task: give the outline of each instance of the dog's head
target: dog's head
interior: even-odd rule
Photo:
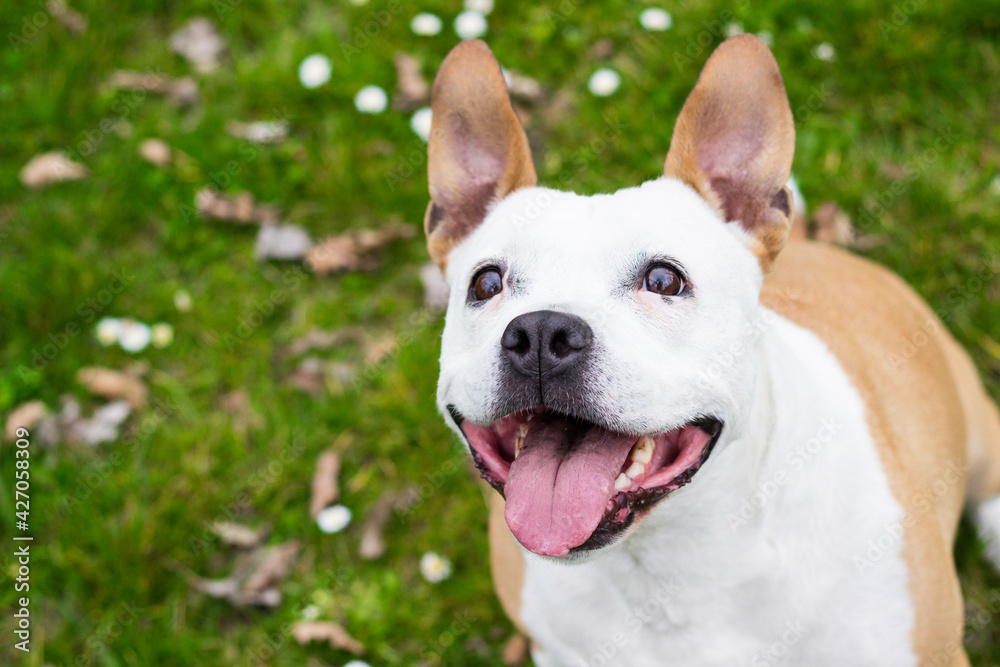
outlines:
[[[779,69],[769,50],[755,37],[741,36],[728,40],[713,53],[678,117],[662,178],[608,195],[583,196],[538,187],[526,136],[509,101],[502,72],[485,43],[467,40],[454,48],[440,68],[433,89],[433,122],[429,148],[430,203],[425,222],[430,253],[445,273],[451,292],[443,337],[438,402],[443,412],[465,439],[484,478],[506,498],[506,520],[515,537],[529,550],[545,556],[562,556],[608,545],[647,515],[653,504],[692,480],[721,437],[746,422],[754,384],[753,326],[762,279],[788,236],[792,203],[787,187],[794,146],[793,122]]]

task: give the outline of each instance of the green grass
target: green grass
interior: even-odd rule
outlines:
[[[87,32],[76,37],[52,19],[20,44],[9,43],[43,4],[3,1],[0,27],[0,415],[36,397],[55,408],[65,392],[96,405],[74,379],[78,368],[94,364],[121,368],[135,359],[117,348],[102,348],[92,335],[95,314],[85,306],[120,270],[129,276],[128,287],[98,314],[172,322],[177,338],[170,347],[135,355],[149,362],[152,404],[132,419],[124,441],[93,448],[35,448],[32,460],[32,573],[33,653],[14,652],[6,611],[0,661],[32,665],[340,665],[350,656],[322,646],[298,647],[286,630],[313,603],[366,644],[372,665],[501,664],[497,653],[512,629],[491,592],[482,494],[433,406],[440,317],[423,315],[417,268],[427,260],[420,237],[391,245],[376,270],[331,278],[295,273],[297,266],[253,261],[254,231],[190,216],[194,193],[236,161],[225,190],[247,189],[317,236],[402,220],[419,227],[427,196],[423,144],[409,128],[409,114],[361,115],[352,97],[365,84],[395,87],[392,53],[401,49],[419,58],[428,78],[453,44],[458,2],[372,2],[363,7],[302,0],[250,2],[73,2],[91,20]],[[865,254],[900,273],[933,305],[975,359],[993,397],[1000,396],[1000,278],[1000,193],[993,187],[1000,162],[1000,2],[803,2],[670,2],[675,27],[664,33],[644,33],[636,20],[645,4],[615,0],[603,3],[497,3],[486,38],[505,67],[535,76],[552,94],[565,90],[570,111],[549,117],[536,107],[529,129],[541,183],[590,193],[636,184],[659,174],[676,114],[726,22],[739,21],[748,32],[770,31],[796,117],[798,144],[795,171],[811,205],[835,199],[865,231],[888,239]],[[233,552],[204,532],[209,521],[227,516],[252,525],[271,523],[271,542],[299,539],[304,547],[277,610],[237,609],[193,591],[168,565],[175,560],[205,576],[227,575]],[[347,390],[312,398],[283,381],[295,364],[279,351],[311,327],[362,326],[373,338],[393,332],[401,346]],[[230,52],[221,70],[200,77],[200,102],[184,110],[153,94],[138,100],[103,86],[114,69],[154,70],[180,77],[190,66],[169,51],[167,35],[199,13],[217,20]],[[1000,623],[986,623],[1000,596],[1000,578],[987,567],[972,531],[964,524],[956,551],[971,622],[967,645],[975,665],[1000,665]],[[343,500],[357,519],[343,534],[324,536],[307,514],[309,483],[316,456],[345,433],[354,439],[344,452]],[[452,469],[411,512],[389,523],[387,555],[373,563],[356,556],[362,518],[384,489],[424,484],[431,473]],[[18,170],[37,152],[60,149],[73,153],[88,136],[97,149],[82,157],[90,178],[31,192],[18,183]],[[257,146],[252,157],[224,129],[227,120],[290,119],[290,138],[278,146]],[[138,157],[139,142],[157,136],[191,156],[186,166],[159,171]],[[264,426],[240,432],[219,405],[221,395],[244,388]],[[330,55],[335,69],[329,84],[307,92],[295,76],[300,60],[316,51]],[[430,549],[454,561],[455,575],[434,587],[419,576],[417,560]],[[600,65],[622,72],[621,90],[605,100],[586,93],[587,78]],[[4,445],[0,526],[13,533],[11,447]],[[446,24],[437,37],[416,37],[408,23],[418,11],[435,11]],[[390,17],[349,59],[341,51],[374,16]],[[83,329],[34,371],[24,369],[72,324]],[[0,608],[12,610],[14,561],[4,556]],[[181,287],[194,295],[193,311],[177,313],[171,297]],[[355,362],[363,351],[353,343],[319,354]],[[99,132],[104,118],[128,122],[128,136]],[[811,50],[824,41],[836,47],[835,62],[817,60]],[[237,336],[242,321],[267,310],[248,336]],[[612,56],[597,61],[591,48],[609,39]],[[860,213],[881,199],[883,211],[868,224]],[[87,497],[69,510],[61,499],[77,492]],[[411,171],[392,187],[386,178]],[[266,307],[276,289],[282,303]]]

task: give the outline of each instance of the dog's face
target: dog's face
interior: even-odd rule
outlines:
[[[738,430],[746,420],[754,387],[753,322],[763,275],[784,243],[790,224],[790,199],[786,187],[794,138],[791,117],[777,65],[766,48],[752,37],[730,39],[712,56],[678,120],[663,178],[612,194],[587,197],[537,187],[527,142],[508,100],[499,67],[482,42],[463,42],[448,56],[435,81],[429,170],[432,200],[426,222],[431,253],[445,271],[451,292],[442,344],[438,405],[466,441],[483,477],[506,497],[506,521],[521,545],[537,554],[556,557],[603,547],[621,537],[669,493],[692,481],[726,430]]]

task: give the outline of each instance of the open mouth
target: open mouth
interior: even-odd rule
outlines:
[[[526,549],[543,556],[559,556],[606,546],[631,525],[636,514],[687,483],[707,459],[722,430],[722,422],[713,418],[700,418],[667,432],[647,435],[624,434],[540,406],[510,414],[484,426],[466,420],[451,406],[449,411],[465,435],[481,476],[506,498],[505,518],[513,534]]]

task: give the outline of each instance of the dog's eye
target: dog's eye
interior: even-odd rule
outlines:
[[[499,269],[495,267],[488,267],[479,271],[474,278],[472,283],[471,290],[472,296],[475,300],[482,301],[488,300],[502,291],[502,277]]]
[[[682,278],[678,271],[669,266],[660,264],[652,266],[648,269],[644,279],[644,288],[649,291],[660,295],[673,296],[677,295],[684,289],[684,283]]]

